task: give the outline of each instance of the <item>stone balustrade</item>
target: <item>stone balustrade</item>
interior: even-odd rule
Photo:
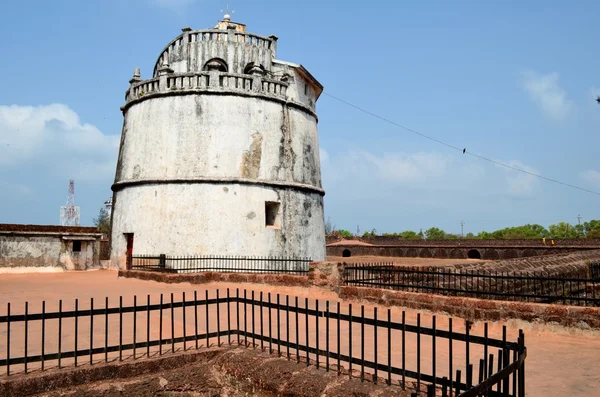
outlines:
[[[130,91],[130,95],[132,95],[132,98],[137,98],[150,93],[159,92],[159,78],[154,78],[152,79],[146,80],[132,86],[132,88]]]
[[[199,73],[187,73],[175,74],[171,73],[163,76],[137,82],[133,82],[126,95],[126,100],[128,103],[148,95],[188,90],[193,91],[229,91],[243,93],[250,93],[269,96],[282,100],[287,100],[287,93],[288,83],[280,81],[265,78],[261,76],[255,76],[244,74],[238,74],[218,72],[203,72]]]

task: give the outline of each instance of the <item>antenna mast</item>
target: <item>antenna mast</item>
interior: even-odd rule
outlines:
[[[221,10],[221,13],[225,12],[224,19],[225,20],[229,20],[231,19],[229,7],[229,1],[227,1],[226,4],[226,8],[225,10]],[[235,13],[235,10],[233,10],[232,9],[231,14]]]
[[[71,179],[69,182],[69,188],[66,206],[60,206],[60,222],[61,226],[80,226],[80,208],[77,206],[75,206],[75,195],[74,180]]]

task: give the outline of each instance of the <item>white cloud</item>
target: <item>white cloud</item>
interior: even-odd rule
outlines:
[[[409,195],[422,204],[440,206],[450,195],[464,204],[463,200],[473,200],[475,196],[494,196],[508,198],[531,198],[540,192],[540,181],[534,176],[499,166],[491,167],[487,164],[462,155],[447,155],[437,152],[422,152],[412,153],[392,152],[377,154],[365,151],[351,151],[333,156],[329,155],[327,163],[322,170],[325,190],[341,188],[352,191],[347,194],[354,197],[374,197],[385,200],[384,195],[395,195],[399,192],[414,192]],[[539,173],[536,169],[516,160],[501,162],[531,173]]]
[[[584,171],[580,175],[580,177],[587,182],[596,185],[600,186],[600,172],[596,170],[590,170],[592,169]]]
[[[539,181],[536,176],[513,170],[497,165],[505,170],[507,185],[509,194],[516,197],[530,197],[536,192],[539,186]],[[528,166],[517,160],[510,160],[512,161],[502,162],[508,165],[528,172],[534,174],[539,175],[539,172],[535,168]]]
[[[421,152],[412,154],[394,153],[385,153],[381,156],[377,156],[367,152],[360,152],[352,155],[358,160],[362,159],[374,172],[374,176],[382,180],[400,182],[424,182],[441,177],[448,171],[448,159],[436,153],[427,153]]]
[[[541,184],[536,177],[491,164],[460,153],[430,151],[424,152],[408,153],[396,150],[390,145],[390,150],[385,153],[366,151],[328,152],[328,160],[322,168],[323,186],[326,192],[325,201],[326,215],[334,219],[338,227],[353,229],[358,223],[363,228],[377,227],[379,231],[393,231],[424,228],[434,225],[451,231],[460,232],[459,220],[470,216],[476,219],[520,212],[530,215],[532,211],[531,200],[542,196]],[[502,162],[536,174],[536,169],[521,162],[514,160]]]
[[[435,152],[420,152],[414,153],[392,152],[377,154],[365,151],[351,151],[334,156],[327,155],[327,164],[323,171],[325,178],[333,182],[350,181],[357,186],[361,184],[410,187],[419,188],[448,188],[453,189],[458,185],[462,185],[468,180],[480,180],[484,175],[484,171],[481,165],[453,156],[448,156]]]
[[[28,106],[0,106],[0,166],[6,170],[10,168],[17,169],[27,166],[37,169],[40,175],[61,175],[86,180],[98,180],[114,174],[119,144],[119,135],[105,135],[93,125],[81,123],[78,115],[66,105],[52,104],[45,106],[34,107]]]
[[[546,74],[539,74],[533,71],[524,71],[522,74],[522,81],[523,89],[528,93],[529,97],[539,108],[546,117],[552,120],[558,121],[566,119],[574,108],[574,104],[572,100],[567,99],[566,92],[558,85],[559,75],[557,72]]]

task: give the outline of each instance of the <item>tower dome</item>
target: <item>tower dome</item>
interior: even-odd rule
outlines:
[[[122,108],[124,123],[113,191],[111,261],[125,267],[126,251],[136,254],[197,255],[253,255],[298,257],[325,260],[325,237],[317,123],[316,103],[324,87],[302,66],[276,59],[277,36],[266,37],[248,33],[244,25],[224,18],[214,28],[202,30],[185,29],[160,52],[150,79],[142,79],[139,69],[133,74]]]

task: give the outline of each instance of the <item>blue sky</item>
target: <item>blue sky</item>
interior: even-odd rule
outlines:
[[[278,59],[304,64],[323,84],[326,92],[402,125],[480,155],[591,190],[600,191],[599,133],[600,106],[593,101],[600,92],[600,56],[597,50],[597,17],[600,13],[599,1],[335,1],[233,0],[233,20],[245,23],[251,33],[279,36]],[[69,177],[76,180],[76,204],[81,207],[82,224],[89,224],[111,192],[122,122],[121,105],[135,66],[140,66],[143,78],[148,78],[160,50],[186,26],[199,29],[215,26],[226,3],[222,0],[34,0],[3,3],[0,15],[0,76],[0,223],[58,224],[60,207],[66,200]],[[468,156],[384,122],[322,95],[317,104],[326,214],[338,228],[389,232],[438,226],[449,232],[460,232],[460,221],[465,220],[465,233],[527,223],[577,222],[578,213],[583,220],[600,219],[598,196],[543,181]]]

